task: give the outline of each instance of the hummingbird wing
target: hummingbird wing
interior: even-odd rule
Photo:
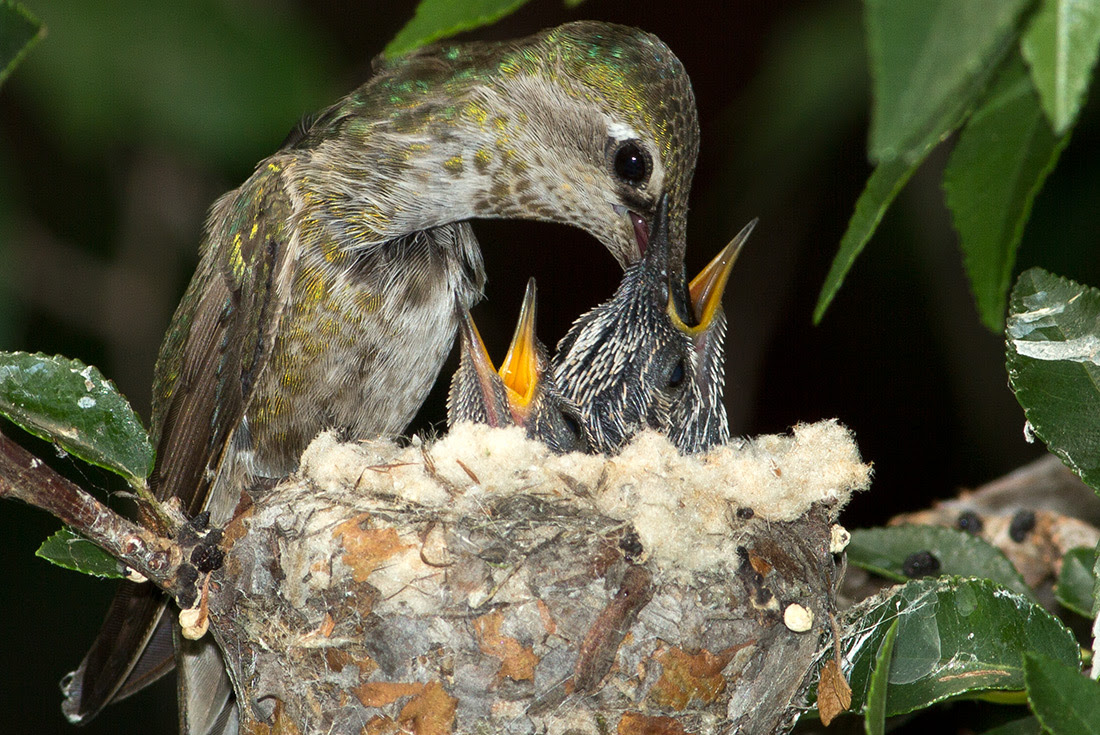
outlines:
[[[291,234],[292,203],[283,178],[283,167],[270,159],[241,188],[222,197],[212,208],[200,266],[177,311],[159,356],[154,385],[153,430],[157,440],[157,461],[149,483],[159,499],[178,497],[187,515],[199,513],[209,501],[208,495],[233,434],[241,424],[251,392],[270,355],[280,317],[290,293],[283,276],[296,240]]]
[[[154,383],[152,432],[158,453],[149,484],[158,499],[178,498],[184,512],[193,517],[213,500],[232,511],[237,499],[210,497],[212,488],[224,494],[241,488],[231,482],[214,483],[242,419],[253,386],[269,355],[286,294],[276,286],[289,259],[292,203],[285,184],[283,165],[276,158],[268,159],[240,189],[223,196],[212,208],[198,268],[174,316],[159,355]],[[168,599],[152,585],[122,582],[96,640],[77,670],[67,677],[63,710],[71,723],[87,722],[106,704],[134,693],[172,669],[171,620],[164,615]],[[230,514],[220,513],[215,523],[228,522]],[[187,691],[202,692],[203,688],[192,683]]]

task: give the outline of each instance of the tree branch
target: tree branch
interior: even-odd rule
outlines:
[[[183,556],[182,549],[171,540],[163,538],[119,515],[0,432],[0,498],[16,498],[55,516],[77,533],[99,546],[128,567],[136,571],[175,597],[178,592],[178,572]]]

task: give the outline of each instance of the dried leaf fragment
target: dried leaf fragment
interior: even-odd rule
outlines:
[[[617,735],[687,735],[686,731],[678,721],[670,717],[662,716],[647,716],[633,712],[627,712],[620,718],[617,728]]]
[[[724,651],[716,655],[704,649],[696,654],[689,654],[676,647],[671,647],[658,653],[656,658],[663,666],[662,674],[650,694],[655,703],[662,707],[683,711],[695,699],[705,703],[712,703],[725,691],[727,683],[722,672],[732,657],[733,651]]]
[[[364,706],[378,708],[383,707],[394,702],[403,697],[419,694],[424,690],[424,684],[417,682],[367,682],[355,688],[355,694]]]
[[[524,647],[517,639],[502,635],[501,630],[504,615],[499,611],[494,611],[475,619],[474,625],[479,641],[480,650],[487,655],[501,660],[501,667],[497,674],[499,678],[509,678],[515,681],[527,680],[534,681],[535,670],[538,660],[531,647]]]
[[[822,667],[819,678],[817,704],[820,719],[823,725],[828,726],[835,717],[849,709],[852,699],[851,689],[836,660],[831,659]]]
[[[343,559],[353,571],[353,577],[356,582],[363,582],[389,558],[409,547],[400,540],[397,530],[393,527],[377,528],[362,528],[371,520],[371,514],[364,513],[337,526],[333,533],[334,537],[341,537],[344,550]]]
[[[425,684],[423,691],[408,702],[402,709],[396,720],[406,731],[420,735],[448,735],[452,732],[457,704],[457,700],[449,695],[438,680]]]

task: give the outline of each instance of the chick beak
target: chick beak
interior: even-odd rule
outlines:
[[[730,242],[689,284],[688,289],[695,320],[694,330],[701,331],[708,328],[721,305],[724,292],[733,266],[744,244],[759,220],[753,218]]]
[[[509,425],[504,416],[500,415],[494,392],[494,381],[498,379],[497,373],[478,330],[468,310],[463,310],[463,315],[459,325],[462,348],[473,370],[486,412],[487,424],[491,426],[500,427]]]
[[[507,390],[509,404],[517,423],[523,423],[535,395],[539,379],[537,345],[535,330],[536,304],[536,290],[535,281],[532,277],[528,282],[516,329],[508,352],[500,369],[499,374]]]

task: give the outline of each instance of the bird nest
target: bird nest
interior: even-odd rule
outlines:
[[[644,432],[617,456],[556,455],[516,430],[462,424],[438,441],[401,446],[385,441],[341,443],[328,433],[311,444],[296,477],[261,496],[226,529],[227,562],[210,580],[209,617],[238,692],[243,732],[414,733],[588,733],[773,732],[794,721],[793,699],[809,679],[811,661],[827,625],[841,568],[836,517],[853,492],[867,487],[870,475],[848,431],[833,421],[797,426],[789,436],[764,436],[723,446],[703,455],[682,456],[660,435]]]

